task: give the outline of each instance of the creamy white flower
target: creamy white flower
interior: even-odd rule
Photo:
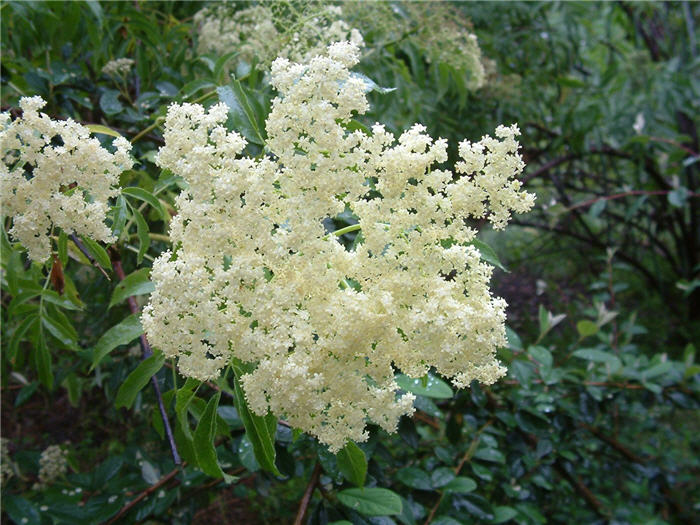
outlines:
[[[39,111],[45,104],[40,96],[20,99],[20,106],[23,111],[23,116],[11,122],[9,113],[0,114],[0,151],[3,161],[0,165],[0,200],[3,215],[13,217],[13,224],[9,234],[23,245],[31,259],[42,262],[49,258],[51,250],[50,232],[56,226],[68,233],[76,233],[103,242],[113,241],[110,229],[104,223],[109,208],[108,200],[116,195],[119,174],[134,164],[129,154],[131,146],[127,140],[121,137],[112,142],[116,150],[113,154],[103,148],[97,139],[91,137],[88,129],[70,119],[63,121],[53,120]]]
[[[492,269],[470,243],[477,232],[466,219],[488,217],[497,228],[505,225],[512,210],[526,211],[534,200],[512,179],[523,170],[516,140],[517,127],[498,127],[495,139],[486,136],[477,144],[461,143],[458,176],[435,166],[447,160],[447,142],[430,138],[418,124],[396,138],[378,123],[369,134],[345,128],[352,117],[368,110],[364,82],[348,71],[358,60],[358,47],[348,42],[331,45],[326,53],[300,65],[282,57],[272,64],[271,83],[279,91],[266,122],[268,156],[260,159],[241,156],[246,143],[239,134],[225,131],[226,109],[221,103],[206,111],[196,104],[171,105],[167,115],[159,164],[186,179],[189,187],[178,197],[170,234],[175,248],[155,261],[151,277],[156,286],[141,320],[150,340],[169,357],[177,357],[182,374],[204,380],[215,378],[233,357],[255,365],[254,371],[240,378],[251,410],[261,415],[271,411],[338,451],[348,440],[365,441],[367,420],[393,432],[401,415],[412,413],[413,395],[399,394],[394,374],[396,368],[413,377],[422,377],[432,367],[462,388],[475,379],[489,384],[505,373],[494,357],[496,349],[505,344],[505,301],[493,297],[488,287]],[[324,227],[324,221],[347,210],[356,215],[363,241],[350,251]]]
[[[108,75],[118,75],[116,74],[124,75],[129,73],[135,62],[133,59],[127,58],[119,58],[108,62],[102,67],[102,72]]]
[[[267,68],[275,58],[282,57],[299,62],[304,62],[323,52],[330,43],[340,41],[349,40],[359,47],[364,45],[362,36],[358,30],[350,27],[342,18],[343,12],[340,6],[329,5],[318,1],[308,0],[302,3],[274,2],[261,3],[251,7],[235,11],[224,3],[202,9],[195,16],[195,21],[198,27],[198,49],[200,53],[212,52],[220,55],[236,52],[239,57],[249,61],[256,59],[260,66]]]
[[[39,461],[40,470],[38,476],[39,480],[34,487],[36,489],[41,489],[45,488],[66,473],[68,468],[67,459],[67,451],[63,449],[58,445],[51,445],[44,450],[41,454]]]

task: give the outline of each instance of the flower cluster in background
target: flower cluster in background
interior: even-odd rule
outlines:
[[[31,259],[42,262],[49,258],[51,251],[51,236],[53,228],[58,227],[68,234],[73,233],[87,236],[98,241],[112,242],[112,234],[105,221],[109,207],[108,200],[116,195],[119,174],[134,164],[129,154],[131,146],[122,136],[114,140],[115,153],[111,153],[95,138],[91,137],[88,129],[72,120],[54,120],[39,111],[46,102],[39,96],[21,99],[22,116],[12,121],[9,113],[0,113],[0,200],[3,215],[12,217],[13,224],[9,234],[23,245]]]
[[[349,40],[361,46],[363,41],[361,34],[342,19],[343,11],[341,7],[317,1],[290,1],[263,2],[235,11],[234,6],[224,3],[202,9],[194,16],[198,29],[198,52],[203,53],[215,53],[220,55],[237,52],[239,57],[249,62],[255,60],[260,67],[268,68],[275,58],[283,57],[296,61],[306,61],[323,50],[332,42]]]
[[[111,60],[104,65],[101,71],[106,74],[111,76],[120,75],[125,75],[129,73],[135,62],[133,59],[127,58],[118,58],[120,59]]]
[[[40,470],[38,475],[39,481],[36,483],[34,488],[40,490],[45,488],[56,480],[65,475],[68,469],[67,456],[67,451],[59,445],[51,445],[44,450],[41,454],[39,461]]]
[[[186,180],[189,186],[178,198],[170,234],[175,248],[154,261],[152,276],[156,288],[141,320],[152,343],[170,357],[176,357],[182,374],[200,379],[214,379],[233,357],[258,366],[241,379],[249,405],[257,414],[275,413],[337,451],[349,440],[367,440],[367,419],[392,432],[400,416],[412,412],[413,395],[397,395],[394,367],[413,377],[422,377],[431,366],[461,388],[476,380],[490,384],[505,373],[495,358],[496,348],[505,344],[505,302],[490,295],[489,284],[492,267],[481,260],[479,251],[469,244],[477,232],[465,222],[469,218],[487,218],[498,228],[505,226],[511,211],[526,212],[535,200],[513,179],[523,168],[516,141],[517,127],[498,127],[496,139],[487,137],[474,144],[465,141],[460,147],[459,177],[437,166],[447,160],[447,141],[431,139],[419,124],[396,138],[377,123],[370,134],[346,129],[353,115],[368,111],[365,80],[349,71],[360,59],[357,45],[347,42],[330,45],[326,53],[299,64],[281,57],[272,64],[272,84],[279,92],[266,122],[268,157],[241,157],[246,142],[239,134],[224,129],[228,109],[221,103],[208,109],[190,104],[170,106],[165,125],[165,145],[158,154],[158,163]],[[361,236],[353,249],[347,249],[323,222],[347,211],[355,215]]]
[[[361,28],[369,48],[376,49],[395,44],[407,42],[421,50],[427,63],[446,64],[465,76],[465,86],[470,90],[475,90],[483,86],[487,80],[488,60],[483,57],[477,38],[469,21],[464,15],[456,12],[456,7],[450,2],[348,2],[343,4],[343,13],[348,23]]]

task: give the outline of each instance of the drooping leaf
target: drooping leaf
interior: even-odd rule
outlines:
[[[125,407],[129,409],[133,403],[137,395],[148,383],[153,375],[161,369],[165,360],[164,356],[158,351],[140,363],[127,377],[118,390],[115,400],[115,408]]]
[[[244,393],[240,384],[240,378],[245,372],[243,363],[234,359],[233,365],[234,373],[234,391],[236,407],[245,427],[247,436],[252,444],[258,462],[262,468],[276,475],[282,476],[275,464],[276,453],[274,447],[277,422],[276,418],[272,413],[262,417],[254,413],[249,409]]]
[[[105,332],[98,341],[92,351],[92,362],[90,370],[93,370],[109,352],[118,346],[127,344],[143,334],[143,328],[141,324],[139,314],[132,314]]]
[[[226,483],[229,483],[237,478],[224,473],[218,462],[216,451],[214,445],[214,439],[216,431],[216,412],[221,395],[221,392],[217,392],[208,402],[193,435],[194,450],[199,467],[203,472],[213,477],[223,477]]]
[[[155,285],[149,279],[150,268],[143,268],[130,274],[116,286],[109,304],[109,308],[131,296],[148,294],[155,290]]]
[[[366,457],[363,451],[353,442],[348,442],[346,446],[338,452],[337,457],[338,467],[346,479],[361,488],[364,484],[368,466]]]

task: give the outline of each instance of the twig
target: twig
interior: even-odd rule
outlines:
[[[458,476],[465,463],[471,459],[477,450],[481,433],[489,426],[493,423],[493,419],[491,419],[479,428],[471,442],[466,452],[454,470],[456,476]],[[424,524],[425,525],[429,525],[434,517],[438,509],[444,498],[444,491],[442,491],[437,501],[432,508]]]
[[[99,269],[102,274],[109,280],[111,280],[109,276],[105,270],[101,266],[93,257],[86,248],[80,240],[75,234],[70,234],[70,238],[81,252],[87,258],[91,265]]]
[[[637,455],[619,442],[613,438],[606,435],[598,429],[590,425],[583,423],[582,427],[589,431],[599,439],[613,448],[629,460],[636,463],[642,464],[646,462],[645,459]]]
[[[171,472],[143,491],[135,498],[123,506],[116,515],[104,523],[104,525],[110,525],[117,522],[119,519],[127,513],[136,505],[150,494],[156,491],[175,477],[180,471],[180,467],[175,467]]]
[[[305,516],[311,497],[320,477],[321,467],[320,462],[317,461],[314,468],[310,479],[300,503],[298,511],[293,525],[301,525]]]
[[[666,195],[670,193],[669,191],[661,190],[654,191],[636,190],[606,196],[603,196],[588,200],[568,207],[567,209],[570,210],[588,206],[602,200],[612,200],[637,195]],[[687,197],[699,197],[700,194],[688,193]]]
[[[174,462],[177,466],[181,464],[181,459],[179,455],[162,397],[156,376],[154,374],[151,379],[157,399],[161,416],[169,443],[171,450]],[[118,252],[111,247],[109,251],[111,257],[113,268],[120,281],[124,280],[126,276],[121,263]],[[145,335],[146,334],[142,334],[139,339],[144,359],[150,357],[153,353]],[[126,299],[132,314],[138,314],[140,310],[133,296],[130,296]]]

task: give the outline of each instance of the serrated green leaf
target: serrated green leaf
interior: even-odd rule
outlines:
[[[353,442],[348,442],[345,447],[338,452],[337,457],[338,467],[346,479],[361,488],[364,484],[368,466],[366,457],[363,451]]]
[[[139,314],[132,314],[105,332],[100,338],[93,349],[92,354],[90,372],[94,369],[108,353],[118,346],[127,344],[143,334],[143,328],[141,324]]]
[[[133,403],[137,395],[148,383],[153,375],[155,375],[163,366],[165,359],[161,352],[157,352],[152,355],[141,362],[127,377],[118,390],[115,400],[115,408],[123,407],[129,409]]]
[[[344,505],[362,514],[369,516],[384,516],[400,514],[402,509],[402,503],[400,498],[397,494],[390,490],[382,488],[353,488],[338,492],[337,496],[339,501]]]
[[[90,238],[85,236],[81,236],[81,239],[85,247],[92,256],[95,261],[107,271],[111,268],[111,261],[109,256],[105,250],[96,242]]]
[[[155,285],[149,279],[150,268],[143,268],[130,274],[116,286],[108,307],[109,308],[131,296],[148,294],[155,290]]]

